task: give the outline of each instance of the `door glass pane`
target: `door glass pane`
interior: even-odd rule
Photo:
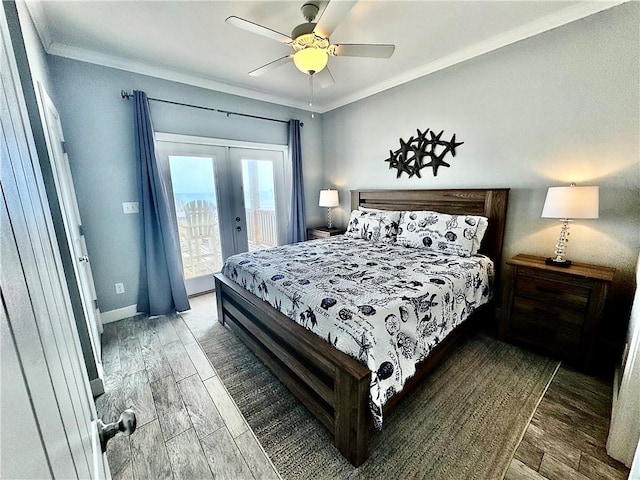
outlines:
[[[199,277],[219,272],[222,266],[222,255],[218,217],[214,170],[214,158],[210,157],[182,156],[169,155],[169,160],[184,271],[185,279]]]
[[[242,159],[242,176],[247,229],[248,245],[250,251],[278,246],[275,191],[274,182],[273,165],[272,161]]]

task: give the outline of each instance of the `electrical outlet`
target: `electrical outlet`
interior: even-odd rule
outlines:
[[[124,283],[120,282],[121,283],[115,283],[115,290],[116,294],[122,294],[125,292]]]
[[[123,209],[123,213],[128,214],[140,213],[139,212],[139,203],[137,202],[123,202],[122,205]]]

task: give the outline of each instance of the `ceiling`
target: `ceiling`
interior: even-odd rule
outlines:
[[[29,1],[28,6],[45,49],[48,53],[304,109],[325,112],[427,74],[611,7],[622,2],[562,1],[431,1],[361,0],[352,7],[331,35],[332,43],[391,43],[397,46],[391,59],[368,59],[349,57],[330,57],[328,66],[335,80],[333,85],[324,89],[314,86],[314,107],[309,107],[309,79],[290,63],[259,77],[248,76],[248,72],[292,52],[289,46],[226,24],[226,17],[235,15],[289,35],[294,26],[304,22],[300,9],[304,1]],[[321,13],[328,2],[320,0]]]

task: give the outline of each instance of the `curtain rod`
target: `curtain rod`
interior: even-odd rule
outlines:
[[[178,102],[162,99],[148,97],[148,100],[153,101],[175,105],[206,110],[226,114],[227,116],[232,115],[240,116],[257,119],[288,124],[288,121],[260,116],[236,112],[229,111],[208,107]],[[133,94],[121,89],[121,97],[128,100],[128,99],[133,98]],[[301,121],[300,126],[303,127],[304,125]]]

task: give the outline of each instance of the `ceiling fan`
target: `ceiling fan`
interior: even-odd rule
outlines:
[[[294,52],[249,72],[251,76],[260,76],[276,68],[293,61],[296,67],[302,72],[316,78],[321,87],[327,87],[333,84],[334,80],[327,66],[329,56],[342,56],[380,58],[390,58],[395,50],[395,45],[387,44],[332,44],[329,38],[342,19],[357,1],[336,1],[328,3],[316,23],[314,21],[320,9],[320,1],[314,1],[303,4],[301,8],[302,14],[307,21],[295,27],[289,36],[269,28],[232,15],[225,20],[228,24],[291,46]]]

